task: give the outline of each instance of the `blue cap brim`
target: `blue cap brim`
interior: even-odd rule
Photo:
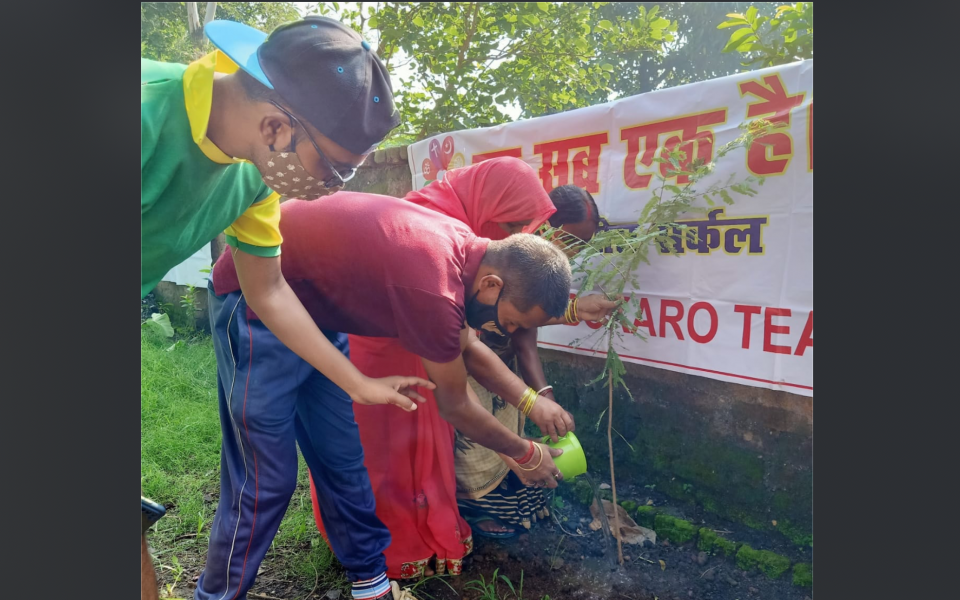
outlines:
[[[223,52],[241,68],[271,90],[274,86],[270,82],[261,68],[257,54],[259,48],[267,38],[267,34],[247,25],[227,20],[214,20],[204,25],[204,33],[215,47]]]

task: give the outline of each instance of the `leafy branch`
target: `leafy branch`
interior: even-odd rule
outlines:
[[[648,256],[652,246],[657,243],[665,252],[676,256],[680,250],[671,232],[679,230],[683,238],[698,243],[698,230],[682,223],[679,217],[684,214],[707,212],[704,208],[693,205],[700,199],[713,206],[718,196],[726,205],[734,203],[730,192],[748,196],[757,195],[753,185],[762,186],[765,179],[749,176],[734,184],[735,173],[723,184],[715,183],[699,191],[698,184],[715,170],[715,163],[735,150],[748,147],[773,131],[786,126],[761,119],[740,126],[741,133],[736,139],[717,148],[713,161],[691,160],[680,148],[664,149],[654,161],[665,166],[666,177],[658,175],[659,186],[653,193],[635,224],[603,227],[591,240],[583,240],[560,229],[544,226],[540,232],[546,239],[558,242],[568,250],[577,250],[571,262],[578,297],[589,291],[598,290],[610,300],[618,300],[618,306],[602,326],[583,340],[574,340],[571,345],[578,348],[595,335],[600,336],[591,349],[598,352],[598,346],[605,346],[606,357],[603,369],[588,385],[604,381],[608,389],[607,432],[613,502],[617,504],[613,450],[613,389],[620,385],[633,400],[632,394],[623,377],[626,373],[625,366],[616,349],[616,344],[626,333],[646,339],[639,331],[639,323],[645,321],[636,291],[641,289],[635,273],[641,264],[650,264]],[[668,179],[687,179],[683,186],[668,183]],[[623,564],[622,543],[618,537],[619,562]],[[628,286],[635,292],[629,300],[623,296]],[[619,532],[619,519],[615,512],[615,530]]]
[[[774,17],[758,16],[758,9],[754,6],[750,6],[745,13],[731,13],[726,15],[728,20],[718,25],[716,29],[735,28],[722,52],[727,53],[735,51],[744,55],[741,65],[747,68],[759,68],[775,66],[813,57],[813,2],[800,2],[778,7]]]

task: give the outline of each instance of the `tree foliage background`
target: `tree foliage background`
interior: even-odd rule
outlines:
[[[404,120],[383,145],[409,143],[441,132],[487,126],[574,109],[665,87],[680,85],[812,56],[812,3],[782,6],[772,3],[494,2],[378,2],[254,3],[217,3],[215,18],[242,22],[268,32],[281,23],[312,13],[340,18],[371,42],[391,70],[396,98]],[[212,50],[208,42],[192,40],[188,32],[186,3],[141,2],[141,56],[164,61],[189,62]],[[197,3],[201,14],[206,3]]]

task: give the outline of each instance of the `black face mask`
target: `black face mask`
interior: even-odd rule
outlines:
[[[481,303],[477,300],[478,292],[468,301],[465,308],[467,324],[472,328],[502,336],[506,336],[507,332],[500,324],[498,317],[498,306],[503,289],[502,286],[498,297],[494,305],[488,305]]]

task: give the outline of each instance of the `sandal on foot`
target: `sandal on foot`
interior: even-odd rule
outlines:
[[[478,526],[479,523],[487,521],[491,521],[501,525],[501,526],[508,527],[497,520],[489,516],[471,517],[464,516],[464,518],[471,526],[473,533],[477,536],[498,539],[502,539],[511,538],[517,536],[516,531],[493,532],[484,530]]]

